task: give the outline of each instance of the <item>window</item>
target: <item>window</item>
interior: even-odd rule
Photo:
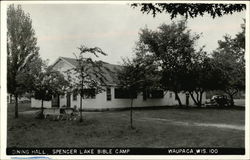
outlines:
[[[111,101],[111,88],[109,87],[106,88],[106,93],[107,101]]]
[[[96,93],[95,94],[95,89],[84,89],[83,92],[84,95],[83,96],[84,99],[95,99]]]
[[[143,99],[145,100],[149,98],[150,99],[155,99],[164,98],[164,91],[162,90],[158,90],[154,89],[156,90],[145,90],[143,93]]]
[[[77,99],[77,92],[74,92],[73,95],[73,101],[76,101]]]
[[[133,98],[137,98],[137,96],[136,92],[132,91],[131,93],[129,90],[121,88],[115,88],[115,98],[118,99],[130,99],[132,97]]]
[[[172,98],[172,92],[170,92],[169,97],[170,98]]]
[[[59,97],[62,98],[62,99],[66,97],[65,96],[64,94]]]

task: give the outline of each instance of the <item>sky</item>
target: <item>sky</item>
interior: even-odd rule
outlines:
[[[78,47],[84,45],[88,47],[99,47],[109,55],[105,56],[101,56],[100,59],[113,64],[121,64],[122,60],[122,57],[132,57],[136,41],[138,41],[140,29],[147,27],[148,29],[156,30],[158,26],[164,23],[170,24],[174,21],[178,21],[184,17],[181,17],[171,20],[169,14],[158,14],[155,18],[149,14],[144,14],[137,8],[133,8],[126,4],[22,4],[22,7],[25,12],[30,14],[32,20],[32,24],[36,34],[38,45],[40,48],[40,54],[43,59],[48,59],[50,64],[54,63],[59,56],[66,57],[74,57],[73,53],[79,53]],[[198,17],[193,19],[189,18],[186,24],[192,33],[203,33],[196,46],[198,48],[205,45],[205,51],[210,53],[218,47],[218,40],[222,40],[223,36],[226,34],[233,36],[241,31],[240,24],[242,24],[245,17],[245,12],[241,12],[230,15],[226,15],[214,19],[208,15]]]

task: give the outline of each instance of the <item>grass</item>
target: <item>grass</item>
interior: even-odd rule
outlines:
[[[153,110],[151,109],[134,111],[134,123],[135,129],[130,129],[129,122],[129,111],[117,111],[84,113],[84,120],[81,124],[77,121],[55,121],[48,119],[43,120],[35,119],[34,115],[20,114],[19,119],[14,119],[14,112],[13,105],[8,106],[7,146],[10,147],[244,147],[244,131],[224,128],[195,126],[193,125],[178,125],[173,122],[178,121],[191,123],[195,122],[202,123],[212,123],[238,125],[244,125],[245,114],[245,110],[229,109],[197,109],[193,108],[189,109],[182,109],[174,108]],[[24,111],[31,110],[27,104],[20,106],[20,111]],[[171,120],[169,122],[164,122],[155,120],[151,120],[156,118]],[[146,118],[153,118],[150,120]]]

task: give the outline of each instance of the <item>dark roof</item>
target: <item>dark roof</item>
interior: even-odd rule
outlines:
[[[111,84],[117,84],[118,82],[117,76],[116,75],[117,71],[121,69],[122,66],[108,63],[106,62],[100,61],[104,64],[102,64],[104,69],[103,68],[104,76],[105,76],[107,80],[106,83]],[[78,63],[76,59],[67,57],[59,57],[63,59],[75,67],[76,67]]]

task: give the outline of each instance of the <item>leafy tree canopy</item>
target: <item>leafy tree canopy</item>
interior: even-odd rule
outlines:
[[[64,78],[64,77],[59,71],[55,71],[52,66],[45,66],[45,67],[42,72],[39,73],[34,79],[34,86],[35,84],[34,91],[34,96],[36,99],[43,100],[51,100],[53,95],[57,95],[64,94],[65,91],[67,86],[67,82]]]
[[[35,36],[35,32],[33,28],[32,27],[32,21],[30,18],[29,14],[25,14],[20,5],[19,4],[16,8],[13,4],[8,7],[7,14],[7,61],[8,77],[7,75],[8,81],[7,80],[8,88],[8,92],[12,94],[22,94],[20,89],[18,89],[18,83],[16,77],[25,67],[32,59],[37,57],[38,55],[39,48],[37,46],[37,40]],[[25,90],[22,91],[25,92]]]
[[[77,62],[77,66],[73,68],[66,71],[66,76],[69,83],[70,84],[68,89],[76,93],[80,93],[81,98],[80,99],[80,122],[84,121],[83,120],[82,113],[82,100],[84,95],[90,95],[90,97],[93,93],[93,89],[95,90],[95,94],[104,91],[103,86],[107,83],[107,79],[105,75],[105,71],[107,72],[111,72],[110,69],[104,66],[102,61],[95,61],[90,57],[93,56],[93,55],[98,58],[100,54],[105,56],[107,55],[101,48],[97,47],[88,47],[83,45],[78,48],[79,50],[79,54],[74,54]]]
[[[198,16],[202,16],[206,13],[213,17],[213,18],[218,17],[220,17],[227,14],[232,14],[235,12],[240,12],[246,9],[246,5],[244,4],[215,4],[195,3],[145,3],[134,3],[131,5],[134,9],[135,8],[139,7],[141,12],[149,14],[150,13],[155,17],[156,15],[160,13],[165,13],[163,12],[170,14],[171,18],[172,19],[176,17],[178,15],[184,16],[187,18],[193,18]]]
[[[207,56],[206,52],[204,52],[202,46],[199,50],[195,49],[196,43],[200,36],[199,34],[191,34],[191,31],[187,28],[185,19],[177,23],[173,22],[173,23],[169,25],[163,24],[159,26],[157,30],[153,31],[146,28],[141,30],[139,34],[139,40],[136,46],[136,51],[137,55],[142,55],[151,57],[147,60],[144,60],[156,65],[158,69],[158,76],[160,80],[158,85],[166,91],[173,91],[175,94],[180,105],[182,105],[178,95],[179,92],[189,92],[192,98],[197,105],[201,107],[202,96],[205,91],[212,90],[219,86],[215,77],[219,73],[213,60]],[[196,97],[192,96],[195,92]]]
[[[241,90],[245,90],[245,28],[243,24],[242,26],[242,31],[239,33],[233,38],[229,35],[225,35],[223,40],[218,41],[219,47],[213,52],[212,56],[217,67],[220,72],[219,81],[224,82],[222,83],[221,84],[220,89],[224,91],[230,96],[232,105],[233,105],[233,97],[237,92]]]
[[[35,36],[35,32],[32,26],[32,21],[29,15],[25,13],[19,4],[16,8],[14,5],[9,5],[7,12],[7,89],[8,93],[15,95],[15,117],[18,118],[18,97],[26,92],[27,92],[26,88],[22,87],[23,85],[18,77],[23,77],[19,75],[24,73],[24,69],[32,60],[37,58],[39,49],[37,46],[37,40]]]
[[[117,76],[119,80],[119,85],[123,88],[128,90],[134,94],[131,94],[131,99],[135,93],[136,95],[141,92],[148,88],[154,88],[158,87],[157,85],[157,81],[159,81],[158,70],[158,66],[154,64],[154,61],[152,56],[145,55],[137,53],[135,58],[131,59],[131,60],[127,58],[122,60],[124,61],[123,62],[122,69],[117,72]]]
[[[184,75],[182,74],[186,72],[187,67],[191,62],[191,58],[195,51],[194,47],[196,41],[199,37],[199,35],[191,35],[190,30],[187,29],[185,20],[178,23],[173,23],[169,25],[164,24],[159,27],[157,31],[153,31],[146,28],[141,30],[140,36],[139,40],[137,44],[137,50],[141,50],[143,52],[147,54],[153,54],[155,58],[155,63],[157,63],[161,69],[163,74],[161,83],[163,88],[169,90],[173,90],[177,92],[181,91],[182,89],[179,82]]]

